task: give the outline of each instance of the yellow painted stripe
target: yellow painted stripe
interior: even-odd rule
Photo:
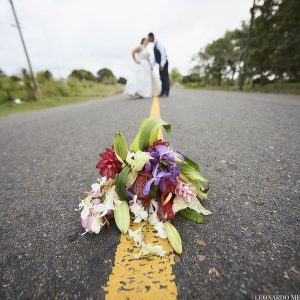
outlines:
[[[153,100],[150,112],[150,118],[160,117],[160,110],[159,99],[158,97],[154,97]],[[163,139],[163,133],[161,128],[160,128],[158,133],[158,137],[159,139]]]
[[[173,300],[177,298],[177,288],[175,282],[175,277],[172,272],[172,266],[175,262],[175,257],[172,248],[167,240],[156,237],[152,225],[144,223],[137,224],[132,222],[130,228],[134,231],[144,224],[144,238],[145,242],[162,245],[167,254],[163,257],[151,256],[141,258],[137,260],[133,258],[133,254],[139,252],[139,248],[137,248],[127,234],[121,234],[120,242],[116,249],[114,266],[108,280],[107,286],[103,288],[106,293],[105,300],[136,300]],[[154,96],[151,108],[150,117],[160,117],[159,99]],[[162,131],[160,131],[159,138],[163,138]]]

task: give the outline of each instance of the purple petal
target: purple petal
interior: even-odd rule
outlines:
[[[162,171],[158,173],[156,177],[158,178],[169,177],[171,176],[171,173],[169,172]]]
[[[166,188],[165,178],[161,178],[163,179],[160,181],[160,188],[161,192],[165,192]]]
[[[132,193],[131,189],[130,191],[131,186],[127,188],[126,187],[126,192],[129,197],[133,199],[134,195],[135,197],[134,193]]]
[[[157,176],[158,168],[159,164],[155,164],[157,165],[152,167],[154,167],[152,174],[153,177],[156,177]]]
[[[148,195],[150,191],[151,186],[152,182],[153,184],[154,178],[152,178],[148,180],[145,185],[143,190],[143,194],[146,196]]]
[[[158,185],[161,179],[162,178],[157,178],[159,177],[155,178],[154,183],[156,185]]]
[[[147,161],[145,165],[145,170],[146,172],[150,172],[152,168],[152,166],[150,162],[151,161]]]
[[[155,149],[159,154],[159,155],[163,154],[163,153],[168,151],[169,149],[167,146],[163,145],[157,145],[154,147]]]

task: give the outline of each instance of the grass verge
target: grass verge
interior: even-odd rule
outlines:
[[[87,93],[83,95],[77,96],[59,96],[43,99],[36,101],[25,101],[20,104],[8,103],[0,104],[0,116],[5,116],[20,113],[37,110],[60,106],[65,105],[82,102],[114,95],[121,93],[123,90],[123,88],[117,85],[115,86],[108,86],[99,90],[95,94],[95,90],[93,93]]]
[[[274,93],[277,94],[287,94],[300,95],[300,83],[285,83],[283,84],[280,83],[276,84],[266,84],[261,86],[259,85],[254,85],[251,89],[249,86],[245,86],[243,90],[243,91],[248,92]],[[222,85],[220,86],[213,86],[205,85],[201,83],[187,83],[189,84],[184,84],[184,87],[192,89],[216,90],[227,91],[239,91],[237,87],[233,86]]]

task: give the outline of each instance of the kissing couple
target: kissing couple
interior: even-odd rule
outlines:
[[[169,96],[169,85],[168,62],[167,56],[165,48],[161,42],[155,39],[154,33],[149,33],[148,36],[142,39],[139,46],[135,48],[132,52],[132,56],[135,63],[134,67],[128,79],[125,89],[125,94],[126,94],[132,97],[143,98],[148,98],[155,96],[165,97]],[[147,47],[149,43],[153,43],[154,61],[153,63],[150,59],[151,55]],[[157,63],[159,66],[160,81],[157,77],[153,72],[153,68]]]

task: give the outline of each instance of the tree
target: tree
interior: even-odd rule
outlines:
[[[126,78],[122,77],[120,77],[117,82],[120,84],[121,84],[125,85],[127,82]]]
[[[70,77],[77,78],[78,80],[82,80],[95,81],[96,79],[95,77],[90,71],[82,69],[74,69],[69,76]]]
[[[186,76],[183,76],[182,79],[182,83],[196,83],[201,82],[201,78],[199,74],[200,73],[193,72],[192,73]]]
[[[285,74],[289,81],[300,82],[300,13],[300,1],[296,0],[285,0],[280,3],[278,9],[272,19],[273,19],[274,34],[273,41],[276,45],[275,51],[272,54],[272,71],[279,77],[283,77]]]
[[[102,83],[107,84],[114,84],[118,81],[117,80],[113,73],[110,69],[106,68],[101,68],[97,73],[97,80]]]
[[[254,76],[260,78],[260,83],[263,84],[266,80],[267,77],[271,75],[272,63],[272,53],[274,52],[276,43],[274,39],[273,17],[278,7],[277,0],[263,0],[265,1],[260,1],[254,6],[256,18],[253,21],[253,27],[251,35],[251,39],[249,42],[249,60],[248,64],[249,70]]]
[[[53,80],[53,76],[51,72],[47,70],[45,71],[38,72],[36,76],[38,81],[40,82],[51,81]]]
[[[216,85],[221,85],[222,78],[228,78],[232,81],[239,65],[240,48],[236,40],[238,33],[234,31],[230,32],[228,30],[223,37],[216,40],[206,46],[203,50],[198,53],[198,60],[200,72],[202,72],[211,84]]]
[[[181,83],[182,81],[182,76],[177,68],[173,68],[171,71],[170,75],[171,79],[171,82],[174,83]]]
[[[250,43],[249,60],[249,66],[253,74],[260,78],[260,84],[268,82],[268,78],[274,78],[274,80],[281,78],[285,78],[290,81],[300,81],[300,39],[299,35],[300,29],[300,2],[297,0],[266,0],[259,1],[256,7],[256,17],[253,24],[253,36]]]
[[[259,82],[263,84],[276,81],[278,79],[296,82],[300,81],[300,2],[299,0],[256,0],[251,10],[252,17],[250,23],[242,23],[241,27],[232,31],[227,31],[223,36],[207,45],[196,55],[197,67],[202,78],[210,84],[215,84],[220,85],[224,78],[228,84],[234,84],[235,79],[239,73],[241,86],[244,79],[248,79],[249,82]]]

